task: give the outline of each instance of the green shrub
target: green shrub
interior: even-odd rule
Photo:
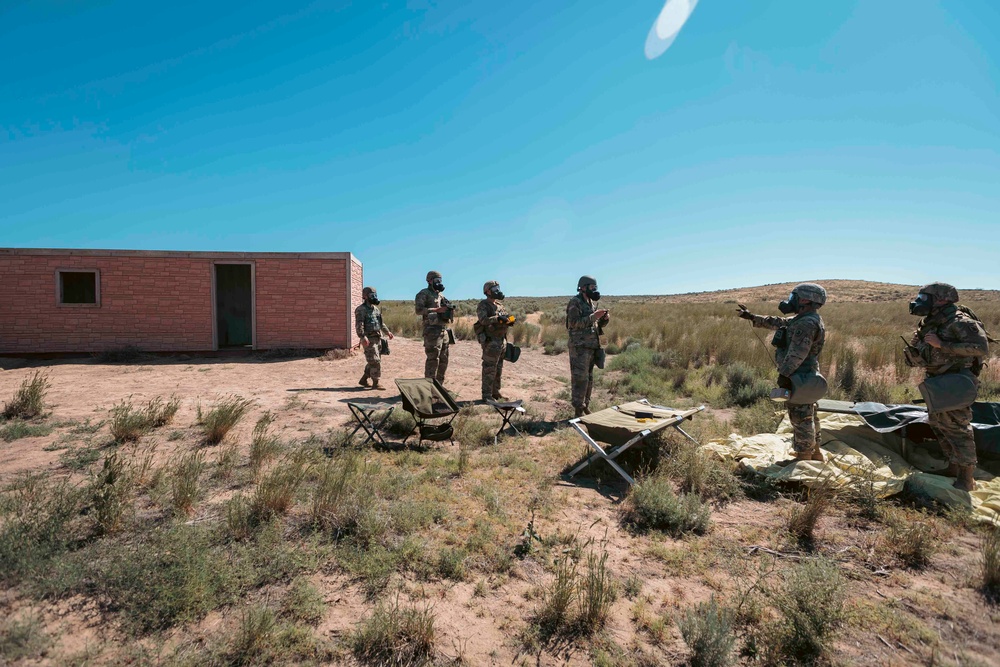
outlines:
[[[106,457],[102,469],[91,484],[91,495],[98,534],[104,535],[112,534],[119,531],[123,526],[133,508],[132,503],[132,495],[138,480],[135,472],[117,452]]]
[[[676,495],[670,481],[662,477],[654,476],[638,482],[633,486],[626,500],[623,515],[624,522],[638,530],[662,530],[675,536],[690,532],[703,533],[707,530],[711,511],[709,506],[695,493]]]
[[[555,563],[555,578],[544,594],[540,608],[535,614],[533,619],[544,635],[549,636],[556,634],[564,630],[569,624],[571,619],[570,612],[573,601],[577,594],[577,574],[578,562],[567,554],[563,554]]]
[[[277,456],[281,449],[281,443],[277,437],[269,433],[270,427],[274,420],[274,416],[269,412],[265,412],[258,420],[253,429],[249,454],[249,463],[252,476],[256,478],[265,464]]]
[[[555,339],[557,340],[545,341],[543,347],[543,354],[548,355],[559,355],[567,352],[568,346],[568,341],[565,339]]]
[[[13,664],[20,660],[27,660],[41,658],[52,643],[52,639],[47,634],[39,617],[31,612],[18,617],[8,616],[0,622],[0,664]]]
[[[40,416],[44,410],[44,398],[51,386],[46,375],[43,375],[41,371],[36,371],[32,377],[24,379],[19,387],[15,392],[10,402],[6,403],[2,412],[2,418],[6,420],[15,419],[29,420]]]
[[[271,648],[276,629],[276,621],[274,613],[264,605],[250,607],[242,612],[239,626],[230,655],[231,662],[236,665],[243,665],[252,664],[255,660],[268,653]]]
[[[928,566],[933,555],[938,551],[941,537],[925,515],[921,520],[906,519],[899,517],[892,521],[885,535],[886,542],[891,550],[905,566],[915,569],[922,569]]]
[[[446,548],[439,551],[436,572],[444,579],[448,579],[456,581],[463,581],[466,576],[466,566],[467,552],[461,548]]]
[[[455,439],[462,445],[469,448],[476,449],[494,444],[495,427],[490,423],[476,416],[469,408],[464,408],[454,421]]]
[[[731,500],[742,496],[742,486],[732,467],[704,450],[698,445],[688,440],[678,440],[670,447],[669,454],[661,464],[663,473],[679,482],[681,491],[698,494],[703,499]]]
[[[327,462],[320,469],[318,482],[313,492],[310,514],[313,525],[318,529],[329,532],[335,539],[349,535],[355,536],[364,544],[377,540],[387,529],[384,516],[378,509],[379,503],[374,484],[376,470],[373,464],[367,463],[361,455],[355,452],[348,452]]]
[[[726,391],[725,395],[728,406],[748,407],[769,396],[772,384],[761,378],[754,369],[742,362],[730,364],[726,369]]]
[[[44,578],[50,574],[50,563],[53,558],[65,552],[79,536],[71,524],[80,515],[85,495],[66,480],[52,481],[41,475],[28,475],[17,480],[4,491],[3,520],[0,524],[0,581],[11,585]]]
[[[231,395],[220,400],[206,413],[200,417],[200,424],[204,433],[206,441],[209,445],[215,445],[221,442],[225,437],[239,422],[253,405],[253,401],[236,395]]]
[[[174,513],[180,516],[189,516],[193,511],[194,506],[200,496],[199,480],[205,465],[204,455],[200,452],[192,452],[182,457],[175,466],[171,480],[171,501]]]
[[[688,610],[678,622],[682,636],[692,653],[690,660],[691,667],[727,667],[735,663],[734,649],[735,637],[732,612],[718,604],[713,594],[708,602],[703,602]]]
[[[780,618],[771,626],[766,646],[771,664],[812,664],[828,651],[834,634],[845,618],[845,582],[836,565],[820,559],[806,561],[793,567],[785,574],[783,587],[770,595]]]
[[[39,437],[47,435],[52,432],[52,427],[46,424],[33,424],[16,419],[6,423],[0,427],[0,438],[6,442],[10,442],[27,437]]]
[[[326,604],[322,595],[306,578],[301,577],[294,580],[286,593],[282,606],[282,615],[291,618],[297,622],[306,623],[310,625],[317,625],[322,619],[326,611]]]
[[[781,413],[776,410],[774,402],[769,399],[761,399],[749,407],[738,409],[735,416],[733,424],[736,430],[743,435],[753,435],[765,433],[774,433],[781,421]]]
[[[401,667],[417,666],[429,664],[433,656],[435,635],[435,620],[431,608],[400,607],[398,599],[391,604],[379,603],[371,616],[363,620],[349,638],[354,655],[362,664]]]
[[[161,427],[171,422],[179,407],[179,399],[173,395],[166,403],[159,397],[150,400],[144,408],[135,408],[130,397],[125,399],[111,409],[110,428],[111,435],[117,443],[135,442],[152,429]]]
[[[580,627],[585,634],[593,634],[604,627],[610,614],[611,607],[617,596],[616,587],[607,566],[608,552],[604,550],[599,554],[592,550],[587,555],[586,570],[582,580],[579,585],[579,592],[581,600]]]
[[[823,485],[807,490],[808,496],[806,502],[802,505],[796,505],[789,514],[787,522],[787,527],[790,534],[800,541],[805,542],[811,542],[814,538],[814,530],[819,519],[830,507],[833,497],[833,490]]]
[[[250,507],[253,523],[261,524],[277,516],[284,516],[294,504],[297,491],[308,471],[308,452],[301,450],[291,454],[280,464],[259,480],[250,502]]]

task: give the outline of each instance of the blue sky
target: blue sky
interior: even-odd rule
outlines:
[[[646,60],[642,48],[663,1],[568,1],[230,2],[137,3],[115,0],[0,1],[0,246],[269,251],[353,251],[384,298],[409,298],[421,287],[428,268],[444,272],[449,297],[476,297],[485,279],[498,279],[509,295],[569,294],[581,273],[594,273],[606,294],[671,293],[817,278],[858,278],[916,284],[940,278],[964,287],[1000,288],[1000,4],[991,1],[702,0],[672,47],[657,60]]]

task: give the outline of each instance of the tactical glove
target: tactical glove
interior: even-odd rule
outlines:
[[[743,304],[738,304],[738,314],[740,318],[750,320],[754,319],[754,314],[749,311]]]

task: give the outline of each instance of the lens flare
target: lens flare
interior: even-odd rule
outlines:
[[[645,44],[645,54],[648,59],[652,60],[663,54],[672,44],[692,13],[699,0],[666,0],[665,4],[650,31]]]

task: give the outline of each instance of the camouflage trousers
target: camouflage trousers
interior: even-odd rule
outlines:
[[[501,387],[501,379],[503,368],[506,343],[505,339],[498,339],[488,338],[482,345],[483,352],[482,357],[482,399],[487,400],[499,395]]]
[[[797,452],[808,452],[820,446],[820,423],[815,404],[796,405],[788,404],[787,411],[793,431],[793,449]]]
[[[363,347],[366,363],[364,374],[362,379],[365,380],[370,378],[374,384],[378,384],[381,374],[381,337],[378,335],[370,335],[366,337],[369,345]]]
[[[435,378],[443,384],[448,365],[449,357],[449,347],[447,329],[436,330],[432,329],[424,332],[423,337],[425,351],[426,355],[424,375],[425,378]]]
[[[928,422],[938,441],[944,455],[948,462],[961,466],[977,464],[977,458],[973,430],[971,426],[972,411],[971,407],[941,412],[930,412],[928,416]]]
[[[589,406],[593,389],[593,370],[595,366],[595,358],[597,349],[579,347],[570,345],[568,350],[570,363],[572,404],[574,408],[584,408]]]

